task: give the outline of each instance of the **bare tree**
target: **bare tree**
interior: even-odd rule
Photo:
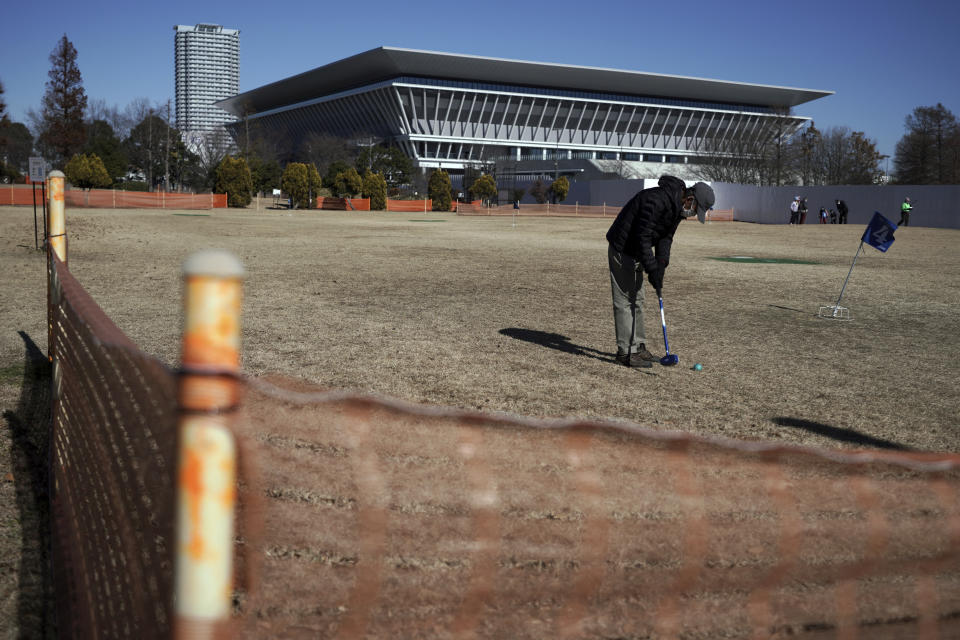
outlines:
[[[791,140],[791,153],[796,157],[798,173],[802,184],[811,185],[871,184],[878,183],[882,174],[880,163],[884,156],[877,151],[875,142],[867,138],[863,132],[852,131],[847,127],[832,127],[821,132],[812,124]]]
[[[138,97],[126,105],[120,115],[120,120],[121,126],[115,127],[120,137],[124,138],[129,137],[130,133],[134,127],[156,111],[156,109],[146,97]]]
[[[347,138],[321,133],[310,133],[304,139],[297,150],[296,157],[301,161],[316,166],[321,175],[325,174],[329,166],[335,162],[342,162],[352,166],[357,158],[357,149]]]
[[[129,134],[130,125],[126,120],[122,112],[115,106],[109,106],[104,99],[90,99],[88,101],[85,119],[88,124],[98,120],[101,120],[108,123],[119,138],[126,138]]]
[[[696,171],[700,179],[745,184],[768,185],[780,185],[790,183],[795,180],[792,154],[788,145],[798,126],[789,109],[774,108],[771,115],[762,117],[751,130],[730,135],[724,130],[709,130],[704,136],[700,152],[703,156]]]
[[[753,144],[745,140],[729,141],[722,141],[712,138],[703,140],[701,159],[698,163],[695,172],[696,176],[703,180],[725,182],[740,184],[762,184],[761,167],[762,162],[760,150]]]
[[[905,120],[906,133],[897,144],[894,159],[894,163],[897,182],[908,184],[955,184],[960,182],[960,124],[953,113],[939,103],[932,107],[917,107]]]
[[[207,176],[213,176],[216,168],[232,148],[232,140],[228,133],[222,127],[211,131],[190,135],[186,141],[187,146],[197,157],[200,170]]]

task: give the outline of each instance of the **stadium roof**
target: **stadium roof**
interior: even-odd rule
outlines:
[[[215,103],[220,107],[240,117],[246,113],[258,113],[404,76],[414,76],[472,82],[480,82],[564,90],[572,90],[774,107],[791,107],[829,95],[833,92],[592,67],[504,59],[387,47],[379,47],[237,95]]]

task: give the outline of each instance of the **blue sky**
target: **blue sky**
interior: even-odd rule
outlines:
[[[904,130],[904,118],[916,107],[942,103],[960,118],[960,36],[960,3],[920,1],[872,3],[812,0],[801,4],[773,1],[653,3],[641,0],[597,2],[565,0],[538,3],[498,0],[483,2],[426,1],[409,4],[395,1],[250,3],[173,1],[156,3],[51,0],[33,10],[4,11],[0,55],[0,76],[10,117],[24,122],[27,108],[39,109],[50,65],[49,55],[64,32],[78,49],[78,63],[88,96],[122,108],[140,96],[158,104],[174,97],[173,25],[209,22],[241,30],[240,86],[242,92],[381,45],[524,60],[611,68],[831,91],[837,94],[795,108],[796,114],[812,117],[820,129],[843,125],[876,141],[880,152],[891,155]]]

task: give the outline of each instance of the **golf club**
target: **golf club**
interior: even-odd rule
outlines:
[[[675,354],[670,353],[668,344],[665,319],[662,296],[660,290],[657,291],[659,301],[661,318],[666,354],[660,361],[661,365],[666,366],[673,366],[679,364],[679,357]]]

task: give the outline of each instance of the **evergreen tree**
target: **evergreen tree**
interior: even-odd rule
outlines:
[[[309,205],[310,194],[309,173],[306,165],[302,163],[298,163],[294,162],[287,165],[281,177],[281,185],[283,192],[289,196],[293,202],[293,208],[307,208]]]
[[[142,171],[151,189],[157,184],[158,178],[162,179],[166,168],[177,163],[179,159],[174,157],[165,162],[165,157],[168,152],[172,154],[179,149],[177,145],[181,138],[179,132],[169,126],[165,120],[152,110],[132,129],[123,147],[130,165]],[[217,164],[206,169],[208,176],[213,177]]]
[[[84,154],[77,154],[65,165],[64,171],[67,181],[76,187],[87,190],[94,188],[109,187],[112,181],[101,159],[95,154],[88,156]]]
[[[414,172],[414,164],[399,147],[378,145],[377,146],[367,147],[362,150],[356,160],[356,168],[358,172],[369,170],[383,176],[389,188],[395,189],[410,182]]]
[[[6,109],[6,104],[3,98],[4,90],[2,82],[0,82],[0,131],[7,126],[9,126],[10,122]],[[0,146],[6,142],[2,137],[2,133],[0,133]]]
[[[107,121],[98,119],[88,124],[84,153],[88,155],[95,155],[99,157],[111,178],[115,180],[124,176],[127,170],[127,157],[123,150],[121,141],[117,137],[112,126]]]
[[[327,171],[324,175],[323,180],[323,185],[335,192],[335,186],[338,175],[343,172],[351,168],[351,165],[343,161],[338,160],[331,162],[328,166]]]
[[[252,200],[253,182],[247,162],[241,157],[235,158],[227,154],[221,161],[215,171],[216,177],[214,192],[228,194],[228,206],[242,208],[248,206]]]
[[[432,199],[432,211],[450,211],[452,197],[451,192],[451,184],[449,174],[440,168],[431,173],[428,183],[428,194],[430,199]]]
[[[248,162],[253,182],[253,188],[255,193],[262,193],[265,195],[270,195],[274,189],[280,189],[280,183],[282,174],[282,170],[278,162],[273,159],[265,160],[258,155],[250,153],[243,156]]]
[[[310,209],[315,207],[319,193],[322,188],[322,179],[315,165],[311,163],[307,164],[308,205]]]
[[[351,167],[346,170],[338,173],[334,181],[333,190],[334,194],[338,197],[350,197],[362,191],[362,180],[359,174],[355,168]]]
[[[39,141],[46,153],[56,166],[63,166],[66,160],[82,150],[86,139],[86,131],[83,119],[87,103],[87,98],[82,83],[82,76],[76,63],[77,51],[65,34],[50,55],[51,68],[48,74],[49,80],[46,84],[46,91],[42,101],[41,126]]]
[[[497,196],[497,186],[492,176],[485,174],[477,179],[470,187],[470,191],[473,197],[484,201],[488,201]]]
[[[370,199],[370,206],[371,210],[382,210],[386,208],[387,187],[386,182],[382,175],[372,172],[368,170],[365,174],[363,179],[362,196]]]
[[[32,154],[33,146],[33,137],[24,124],[10,121],[3,98],[4,88],[0,82],[0,178],[10,181],[17,179],[20,175],[22,170],[26,170],[28,159]]]
[[[549,190],[554,199],[554,203],[564,201],[569,193],[570,185],[569,181],[565,176],[561,176],[550,185]]]

